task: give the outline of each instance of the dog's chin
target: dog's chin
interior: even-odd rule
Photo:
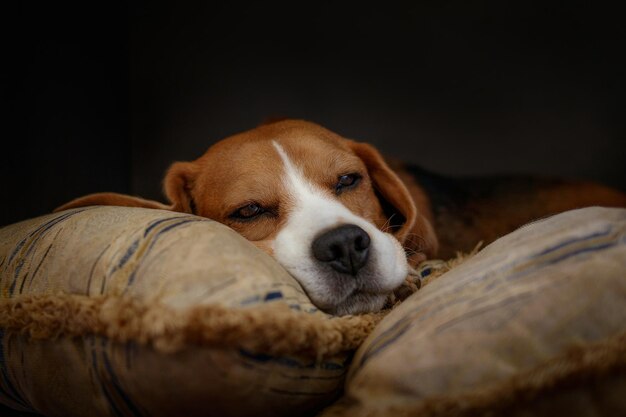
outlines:
[[[356,291],[334,306],[330,306],[321,309],[325,312],[336,316],[359,314],[379,311],[383,308],[389,295],[390,294],[380,294],[368,293],[360,291]]]
[[[405,264],[400,264],[393,270],[382,271],[375,265],[370,264],[360,271],[357,277],[333,271],[331,267],[316,265],[312,268],[303,268],[299,265],[287,269],[296,279],[300,283],[310,299],[319,309],[329,314],[338,315],[359,314],[379,311],[383,308],[388,298],[395,288],[401,285],[408,272]]]
[[[357,281],[354,277],[336,273],[327,276],[327,281],[318,282],[315,288],[304,288],[312,302],[321,310],[332,315],[340,315],[359,314],[379,311],[383,308],[388,298],[392,291],[390,288],[384,288],[379,285],[380,283],[375,280],[366,283]],[[333,283],[329,285],[328,279]]]

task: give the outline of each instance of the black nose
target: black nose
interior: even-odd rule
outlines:
[[[368,258],[370,242],[370,237],[364,230],[355,225],[343,225],[322,234],[315,239],[312,245],[313,254],[317,260],[327,263],[334,269],[339,272],[354,275],[366,264]]]

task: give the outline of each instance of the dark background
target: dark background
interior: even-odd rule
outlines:
[[[265,2],[220,4],[179,2],[165,6],[144,2],[86,4],[26,3],[5,8],[3,15],[2,113],[4,121],[1,150],[2,180],[0,225],[42,214],[77,196],[100,191],[116,191],[162,200],[161,179],[171,161],[195,159],[213,142],[231,134],[254,127],[268,117],[285,116],[313,120],[345,136],[375,144],[384,152],[448,175],[523,172],[594,179],[626,190],[625,104],[624,23],[620,13],[597,2],[524,2],[482,1],[417,2],[401,6],[387,1],[374,4],[319,1],[276,8]]]

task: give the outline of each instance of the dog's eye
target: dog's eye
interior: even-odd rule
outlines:
[[[341,192],[345,189],[353,187],[357,185],[361,178],[359,174],[354,173],[352,174],[347,174],[339,176],[338,181],[335,187],[335,190],[338,195]]]
[[[230,217],[240,220],[249,220],[265,212],[265,209],[259,205],[255,203],[250,203],[234,211]]]

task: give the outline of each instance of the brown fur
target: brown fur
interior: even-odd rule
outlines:
[[[530,221],[563,211],[593,205],[626,207],[626,194],[599,184],[515,177],[452,180],[412,167],[386,162],[376,149],[369,145],[348,140],[313,123],[294,120],[285,120],[263,125],[223,140],[210,147],[204,155],[192,162],[176,162],[169,169],[164,180],[164,191],[171,205],[113,193],[98,193],[79,198],[61,206],[57,210],[96,204],[155,208],[192,213],[213,219],[229,226],[271,255],[271,243],[285,220],[290,208],[289,197],[281,187],[282,163],[271,142],[276,140],[304,172],[307,178],[338,199],[354,213],[393,233],[406,249],[412,264],[429,257],[452,258],[457,251],[470,252],[480,240],[486,244]],[[234,221],[229,214],[249,202],[256,202],[272,209],[274,215],[262,217],[252,222]],[[336,197],[332,191],[339,175],[357,172],[362,176],[361,185]]]
[[[415,167],[405,166],[395,163],[395,169],[415,197],[424,194],[428,198],[433,215],[433,222],[440,244],[439,258],[447,259],[452,257],[458,252],[469,252],[481,241],[485,245],[529,222],[565,211],[589,206],[626,207],[626,194],[620,191],[600,184],[589,182],[527,176],[498,176],[456,179],[437,175]]]

